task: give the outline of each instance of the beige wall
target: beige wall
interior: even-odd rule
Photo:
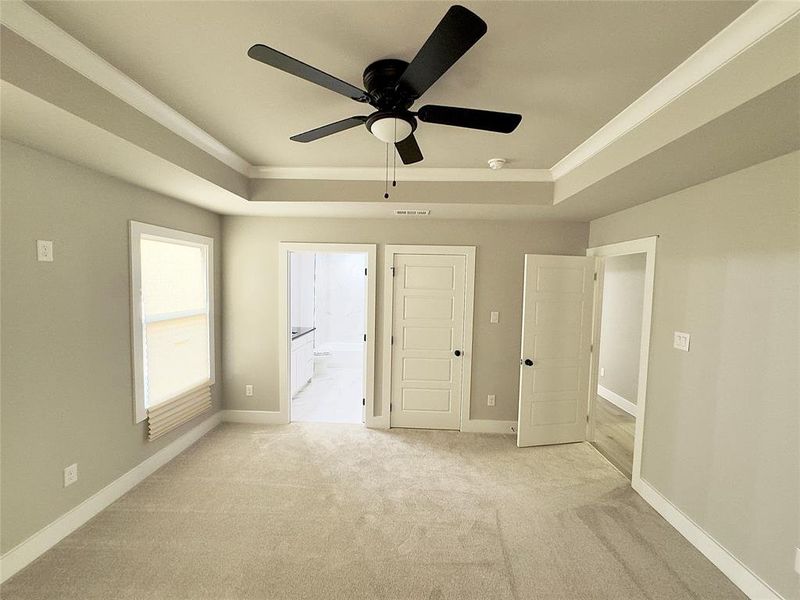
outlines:
[[[146,442],[145,423],[133,424],[130,322],[128,228],[129,218],[215,237],[218,266],[220,262],[220,218],[215,214],[133,186],[26,147],[2,141],[2,223],[0,252],[2,271],[2,365],[0,391],[2,399],[2,497],[2,549],[4,553],[135,466],[208,415],[156,441]],[[36,261],[36,239],[54,240],[54,263]],[[68,488],[62,488],[64,467],[77,461],[80,480]],[[220,384],[216,385],[213,396],[215,410],[221,406]],[[221,340],[220,320],[221,302],[217,301],[217,340]],[[220,345],[218,341],[217,383],[220,379]],[[214,289],[220,298],[219,275]]]
[[[225,217],[223,222],[224,254],[224,337],[225,407],[231,409],[278,410],[278,243],[282,241],[378,243],[378,315],[382,314],[383,248],[385,244],[444,244],[477,246],[471,417],[481,419],[516,420],[517,415],[523,262],[524,253],[585,255],[588,224],[550,222],[546,223],[488,221],[451,221],[411,218],[399,218],[390,220],[274,219],[256,217]],[[380,398],[380,354],[376,362],[376,403]],[[500,311],[500,324],[489,324],[491,310]],[[382,346],[382,322],[377,320],[377,349]],[[244,384],[254,384],[254,397],[244,397]],[[487,407],[487,394],[496,394],[496,407]]]
[[[800,513],[798,433],[800,398],[798,379],[800,244],[800,153],[793,153],[592,222],[589,242],[593,246],[659,234],[656,262],[653,317],[642,469],[641,476],[787,599],[800,599],[797,577],[792,568],[795,545],[800,545]],[[691,333],[691,351],[687,353],[672,348],[674,330]]]
[[[609,257],[605,259],[601,328],[599,350],[599,366],[602,370],[597,383],[633,403],[637,401],[638,376],[640,352],[646,253]]]

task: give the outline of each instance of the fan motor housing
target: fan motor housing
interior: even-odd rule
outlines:
[[[365,70],[363,76],[363,83],[372,100],[371,104],[382,110],[407,110],[413,103],[413,99],[408,97],[396,88],[397,83],[408,65],[406,61],[395,59],[383,59],[371,63]]]

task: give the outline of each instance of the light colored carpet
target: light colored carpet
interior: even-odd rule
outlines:
[[[419,430],[373,431],[358,425],[299,423],[283,426],[222,425],[6,583],[0,590],[3,599],[380,599],[389,600],[600,599],[731,600],[745,597],[628,487],[628,482],[585,443],[517,450],[512,437]]]

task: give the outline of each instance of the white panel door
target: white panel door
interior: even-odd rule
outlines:
[[[394,262],[393,327],[390,427],[446,429],[460,429],[462,393],[466,257],[456,255],[431,255],[397,254]]]
[[[525,255],[525,267],[518,435],[517,443],[519,447],[581,441],[585,439],[589,384],[594,269],[595,259],[590,257]]]

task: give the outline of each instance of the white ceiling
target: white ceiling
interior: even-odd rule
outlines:
[[[289,135],[362,112],[364,106],[248,59],[245,50],[254,43],[265,43],[360,86],[362,69],[374,59],[394,57],[410,60],[449,6],[448,2],[89,2],[68,0],[55,2],[30,2],[38,11],[253,164],[295,167],[381,166],[384,158],[381,144],[360,128],[309,145],[289,142]],[[524,120],[518,131],[508,136],[422,124],[417,136],[425,154],[424,167],[483,167],[490,156],[506,156],[515,168],[548,168],[601,127],[750,6],[752,2],[719,0],[686,2],[471,2],[466,5],[488,22],[489,33],[423,97],[422,102],[521,112]]]

